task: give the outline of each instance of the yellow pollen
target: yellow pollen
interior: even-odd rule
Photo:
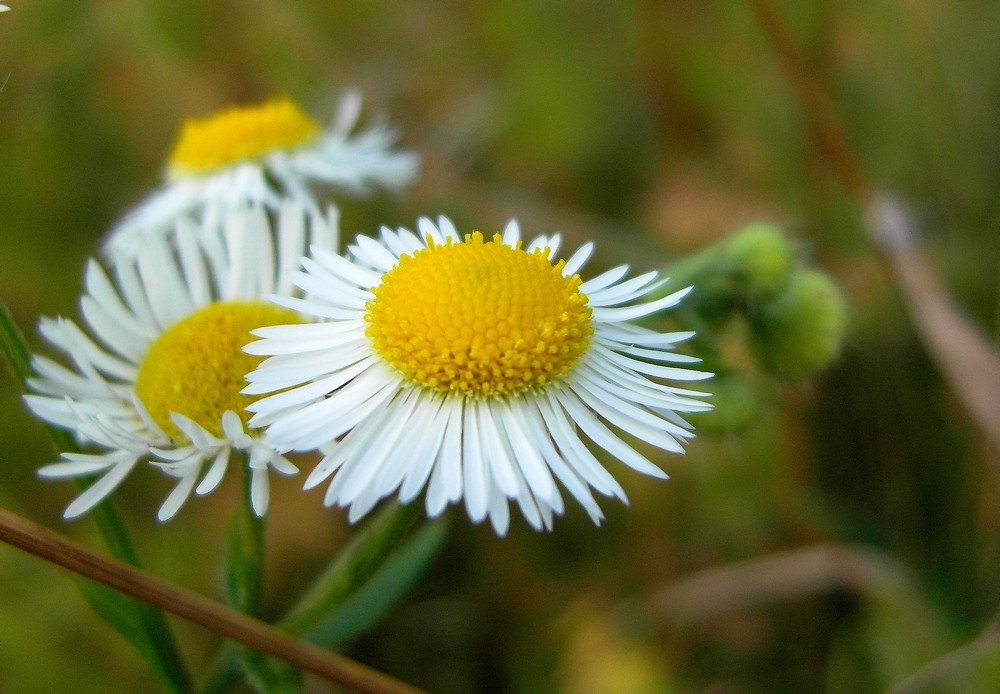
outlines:
[[[499,234],[487,243],[480,232],[474,232],[462,242],[434,245],[400,257],[398,264],[385,274],[366,308],[366,333],[378,354],[412,383],[441,392],[452,392],[474,397],[502,397],[541,387],[567,374],[586,350],[592,331],[587,297],[579,291],[580,276],[563,277],[564,260],[554,265],[547,259],[548,248],[529,252],[503,244]]]
[[[172,180],[205,173],[260,156],[272,150],[293,148],[315,138],[321,127],[288,98],[268,101],[262,105],[231,108],[201,119],[189,119],[185,122],[169,159],[168,177]]]
[[[221,418],[225,410],[232,410],[240,416],[245,426],[249,417],[244,408],[258,398],[238,392],[246,385],[245,376],[259,364],[262,358],[244,353],[241,348],[255,339],[249,331],[262,326],[300,322],[295,312],[260,301],[228,301],[209,304],[193,312],[167,329],[152,343],[140,365],[135,387],[136,394],[156,424],[174,440],[183,436],[170,419],[171,411],[185,415],[216,436],[222,437]]]

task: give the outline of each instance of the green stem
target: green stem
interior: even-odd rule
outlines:
[[[372,577],[388,558],[405,536],[422,510],[421,503],[413,502],[404,506],[393,503],[385,508],[340,551],[327,570],[317,579],[312,588],[278,625],[291,634],[303,634],[313,628],[340,606]]]
[[[252,472],[246,456],[242,456],[242,462],[244,488],[243,501],[236,511],[230,527],[226,567],[226,590],[228,603],[236,609],[250,616],[260,617],[263,588],[265,541],[265,520],[254,513],[251,501]],[[257,691],[272,693],[300,691],[302,685],[301,674],[287,663],[267,657],[258,652],[244,648],[238,648],[227,644],[223,652],[237,662],[240,668],[233,668],[226,679],[230,681],[242,673]]]
[[[175,641],[162,612],[146,604],[111,594],[100,585],[80,583],[81,591],[93,608],[147,657],[170,692],[191,692],[192,686]],[[31,377],[30,352],[26,341],[5,304],[0,301],[0,349],[9,367],[18,380],[22,392],[27,392],[27,379]],[[125,527],[107,500],[96,506],[90,513],[109,553],[121,561],[139,567],[139,559]],[[79,446],[69,433],[46,425],[54,450],[65,452],[79,452]],[[108,607],[112,604],[125,613],[120,620],[109,619]],[[133,624],[137,629],[123,628],[123,623]],[[84,489],[82,481],[76,480],[78,488]]]
[[[686,287],[701,285],[706,277],[724,276],[731,270],[723,251],[724,241],[699,251],[672,264],[660,271],[662,277],[667,278],[667,282],[656,292],[649,298],[657,298]]]
[[[233,518],[229,533],[226,578],[227,599],[230,605],[244,613],[253,616],[259,616],[263,582],[264,550],[264,519],[257,517],[253,512],[250,500],[250,489],[252,472],[243,459],[244,481],[244,503],[240,504]]]

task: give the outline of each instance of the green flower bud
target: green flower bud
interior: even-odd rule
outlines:
[[[801,380],[828,366],[837,355],[845,332],[847,315],[845,301],[838,287],[826,274],[813,269],[801,269],[792,273],[783,292],[761,305],[750,317],[752,328],[751,345],[760,364],[772,374],[788,380]]]
[[[753,223],[734,233],[724,245],[724,256],[733,263],[734,278],[750,296],[772,296],[784,288],[794,264],[794,254],[790,243],[783,232],[773,225],[762,223]]]

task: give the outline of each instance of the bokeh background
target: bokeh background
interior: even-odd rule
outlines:
[[[994,620],[1000,598],[998,453],[951,394],[912,326],[897,286],[877,261],[851,199],[825,159],[750,9],[738,0],[429,2],[95,1],[11,0],[0,27],[0,295],[36,348],[38,315],[75,315],[83,265],[110,224],[160,181],[162,164],[184,117],[286,94],[324,120],[344,87],[362,88],[370,118],[388,117],[424,162],[422,179],[403,195],[344,202],[344,234],[373,233],[379,224],[412,225],[417,216],[447,213],[462,227],[492,230],[516,216],[529,234],[561,230],[572,247],[591,237],[599,243],[595,267],[623,262],[645,271],[707,246],[753,219],[775,222],[791,234],[801,257],[835,275],[849,300],[850,326],[840,360],[808,383],[782,383],[759,371],[745,353],[745,329],[737,320],[717,337],[740,382],[728,411],[696,421],[701,433],[687,455],[658,458],[673,480],[662,484],[615,466],[633,503],[627,509],[606,501],[607,522],[599,530],[572,507],[551,534],[535,534],[519,519],[503,541],[455,511],[442,553],[404,601],[346,649],[351,656],[437,692],[879,692],[978,635]],[[776,0],[775,5],[832,96],[868,175],[911,205],[926,251],[961,311],[996,347],[1000,329],[1000,6],[997,2]],[[10,548],[0,547],[0,691],[155,691],[157,683],[132,647],[94,617],[64,573]],[[238,497],[235,486],[191,503],[167,526],[153,520],[169,481],[152,472],[134,475],[115,496],[148,568],[183,585],[219,596],[224,529]],[[288,482],[277,486],[268,531],[267,608],[276,615],[351,532],[342,514]],[[0,377],[0,505],[99,547],[91,521],[60,521],[71,487],[37,480],[33,470],[53,458],[42,428],[25,414],[9,374]],[[956,670],[939,691],[1000,691],[1000,652],[995,648]],[[174,621],[193,669],[204,672],[218,643],[209,633]]]

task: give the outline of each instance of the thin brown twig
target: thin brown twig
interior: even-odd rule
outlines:
[[[356,691],[374,694],[419,694],[421,690],[344,657],[290,636],[261,621],[230,609],[217,602],[123,563],[103,557],[81,545],[50,530],[0,508],[0,540],[147,603],[199,624],[212,631],[240,642],[255,650],[267,653]]]
[[[797,46],[793,37],[770,0],[745,0],[753,11],[793,89],[802,105],[802,109],[821,148],[824,160],[837,175],[862,208],[866,206],[872,192],[872,186],[856,153],[848,139],[834,103],[822,82]]]

